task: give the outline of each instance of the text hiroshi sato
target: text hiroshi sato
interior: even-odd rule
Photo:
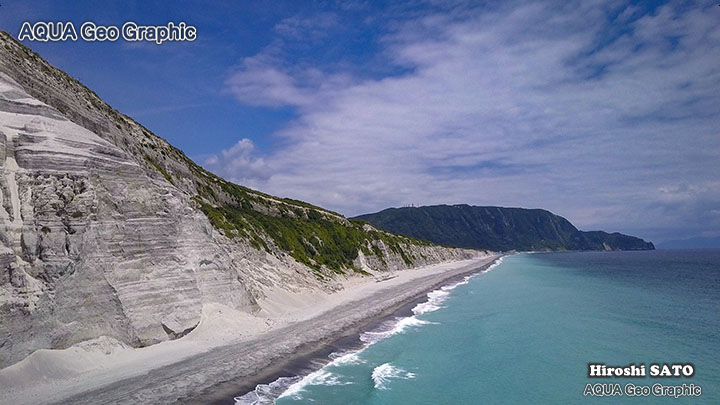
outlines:
[[[603,363],[588,363],[588,377],[593,378],[624,377],[628,377],[632,378],[637,377],[673,377],[677,378],[684,377],[692,377],[695,371],[694,367],[691,363],[671,364],[664,363],[660,364],[654,363],[649,366],[649,375],[644,364],[636,365],[635,363],[625,366],[607,366]]]

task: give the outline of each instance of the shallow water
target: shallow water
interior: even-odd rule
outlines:
[[[495,270],[472,277],[429,293],[426,301],[415,305],[412,316],[394,318],[361,336],[362,348],[345,353],[336,353],[328,365],[310,375],[282,379],[240,399],[239,403],[272,402],[287,404],[298,402],[364,404],[515,402],[549,403],[629,401],[628,397],[596,398],[582,396],[587,383],[632,383],[639,385],[692,383],[702,387],[701,397],[669,398],[632,398],[632,402],[665,402],[720,403],[720,334],[720,250],[525,254],[507,257]],[[694,363],[695,375],[691,378],[588,379],[588,362],[598,362],[615,365],[685,362]]]

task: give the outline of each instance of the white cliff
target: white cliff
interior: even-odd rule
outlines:
[[[37,348],[63,348],[80,341],[105,335],[135,345],[146,345],[177,337],[192,329],[199,321],[204,301],[222,302],[234,308],[253,311],[256,305],[231,265],[231,257],[213,241],[212,228],[202,214],[189,206],[188,198],[167,182],[152,177],[122,150],[63,117],[50,107],[31,98],[5,74],[0,73],[0,160],[2,164],[0,222],[1,264],[5,267],[0,277],[0,320],[4,332],[0,338],[6,364]]]
[[[199,323],[205,306],[219,304],[250,315],[271,309],[273,296],[307,290],[331,290],[340,288],[335,279],[350,274],[385,272],[479,255],[476,251],[443,248],[378,231],[371,227],[352,224],[341,215],[299,202],[280,199],[227,183],[200,168],[174,147],[101,101],[94,93],[52,66],[0,31],[0,251],[0,368],[11,365],[39,349],[64,349],[74,344],[105,336],[136,348],[182,337]],[[300,240],[308,255],[287,249],[284,237],[263,226],[269,220],[292,226],[319,224],[328,228],[345,227],[360,241],[353,252],[333,250],[318,235]],[[231,222],[230,213],[238,213]]]

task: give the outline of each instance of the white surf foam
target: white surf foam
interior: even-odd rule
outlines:
[[[427,301],[418,304],[411,310],[415,315],[419,315],[438,310],[443,307],[442,305],[449,297],[451,291],[458,287],[469,283],[470,279],[476,276],[476,274],[466,276],[460,281],[447,285],[441,287],[441,288],[432,291],[427,294]]]
[[[252,391],[242,396],[236,397],[234,399],[236,405],[269,405],[274,403],[276,398],[277,398],[286,391],[294,384],[303,379],[299,376],[293,377],[282,377],[268,384],[260,384]]]
[[[287,397],[291,397],[295,399],[302,399],[302,392],[307,386],[316,385],[336,386],[337,385],[348,385],[353,383],[343,381],[336,375],[324,368],[323,368],[310,374],[288,387],[278,398]]]
[[[347,385],[353,383],[341,381],[340,378],[327,370],[328,366],[336,365],[359,364],[365,361],[358,356],[365,347],[360,350],[330,354],[331,362],[326,365],[322,368],[305,376],[285,377],[281,377],[277,380],[269,384],[261,384],[256,387],[255,391],[250,392],[242,396],[234,398],[236,405],[258,405],[273,404],[276,399],[282,397],[291,397],[295,399],[302,399],[302,393],[307,386],[312,385]],[[267,389],[269,388],[279,388],[277,389]]]
[[[505,256],[502,256],[489,266],[488,267],[488,268],[483,271],[482,272],[482,273],[486,273],[491,271],[498,267],[503,261]]]
[[[411,310],[415,315],[419,315],[435,311],[441,308],[443,303],[449,296],[449,292],[446,290],[439,289],[431,292],[427,294],[427,301],[418,304]]]
[[[433,323],[432,322],[421,320],[413,316],[408,317],[398,317],[391,321],[382,324],[380,328],[374,331],[364,332],[360,337],[361,341],[367,344],[366,347],[377,342],[388,338],[391,336],[404,332],[410,327],[416,327]]]
[[[332,360],[330,364],[335,365],[345,365],[360,364],[366,362],[359,357],[359,351],[350,351],[352,352],[332,353],[329,356]]]
[[[385,363],[374,368],[371,375],[375,388],[385,390],[390,379],[395,379],[399,378],[404,379],[411,379],[415,378],[415,374],[394,366],[389,363]]]

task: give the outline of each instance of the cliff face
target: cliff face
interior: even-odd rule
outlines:
[[[566,219],[545,210],[495,207],[481,207],[465,205],[392,208],[372,214],[361,215],[355,218],[366,221],[381,229],[422,239],[448,246],[508,251],[513,250],[527,251],[532,250],[643,250],[654,249],[653,244],[638,238],[618,233],[609,234],[601,231],[586,232],[580,231]]]
[[[138,347],[180,337],[197,326],[204,304],[216,302],[250,313],[260,312],[267,287],[289,290],[338,288],[334,280],[340,274],[393,270],[478,255],[476,251],[443,248],[406,237],[395,236],[349,220],[338,214],[302,202],[274,197],[226,182],[202,169],[175,148],[128,117],[116,112],[80,83],[50,65],[4,32],[0,32],[0,327],[0,369],[41,348],[64,348],[86,339],[108,336]]]

